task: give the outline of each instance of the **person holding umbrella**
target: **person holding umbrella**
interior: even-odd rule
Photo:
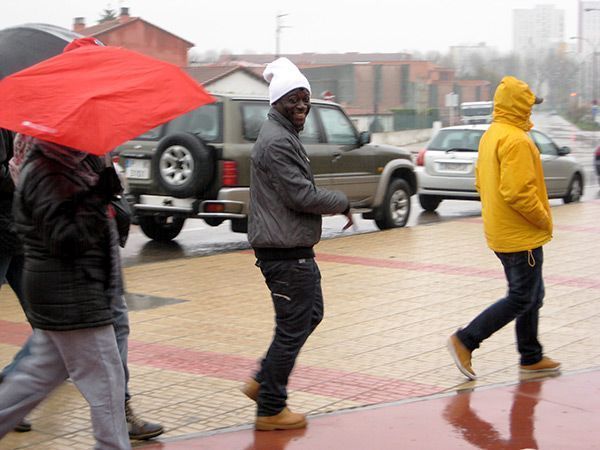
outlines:
[[[349,201],[343,193],[319,188],[315,184],[308,156],[299,136],[310,109],[310,85],[306,78],[290,60],[279,58],[265,67],[264,76],[269,83],[270,110],[252,150],[251,163],[250,205],[248,239],[254,250],[260,270],[270,291],[275,313],[275,335],[258,371],[243,388],[243,393],[257,403],[256,430],[297,429],[307,427],[305,415],[290,411],[286,405],[288,379],[302,346],[323,318],[323,302],[320,271],[315,261],[313,246],[320,240],[323,214],[345,214],[348,219],[347,227],[353,224]]]
[[[0,80],[0,97],[8,107],[0,109],[0,126],[34,138],[33,147],[26,157],[19,178],[14,210],[19,233],[23,236],[26,253],[24,276],[27,318],[34,328],[31,356],[23,359],[0,386],[0,437],[69,375],[92,406],[92,420],[98,448],[130,448],[125,417],[125,376],[116,341],[111,302],[120,282],[112,220],[108,215],[109,203],[120,188],[114,168],[105,166],[99,155],[105,155],[121,143],[191,110],[216,100],[179,67],[121,48],[89,43],[90,37],[68,45],[65,52]],[[72,335],[66,349],[67,333]]]
[[[117,342],[125,375],[125,407],[129,438],[135,440],[145,440],[153,438],[165,432],[162,425],[144,420],[134,413],[131,403],[131,396],[129,390],[129,373],[127,361],[128,353],[129,320],[127,307],[124,297],[123,278],[120,263],[120,258],[115,258],[113,262],[117,267],[117,284],[111,294],[112,301],[111,305]],[[17,134],[15,141],[15,154],[10,163],[10,169],[13,173],[19,171],[20,167],[31,148],[33,139],[22,134]],[[9,365],[5,367],[0,375],[0,382],[12,372],[21,358],[30,353],[30,338]],[[94,38],[81,38],[70,42],[64,49],[64,53],[84,46],[103,46],[101,42]],[[32,428],[29,422],[23,421],[14,430],[19,431],[28,431]],[[13,289],[21,299],[22,297],[20,284]],[[9,267],[16,266],[20,260],[22,270],[22,254],[20,258],[16,257],[13,264]],[[118,243],[115,243],[114,253],[119,254]],[[128,233],[129,219],[127,218],[127,229],[124,233]],[[122,245],[124,247],[124,240],[120,238]],[[5,134],[13,134],[7,130]],[[117,228],[122,231],[122,226]],[[120,215],[115,218],[119,219]]]
[[[26,255],[23,273],[24,296],[27,300],[26,315],[34,330],[30,345],[31,355],[21,360],[12,373],[0,386],[0,438],[9,431],[55,388],[69,376],[90,405],[92,423],[97,449],[130,449],[124,408],[125,376],[116,341],[108,286],[116,286],[118,280],[114,265],[111,225],[108,206],[111,200],[120,190],[120,183],[113,167],[105,167],[101,158],[60,145],[35,139],[34,145],[21,169],[14,199],[14,212],[17,229],[23,240]]]

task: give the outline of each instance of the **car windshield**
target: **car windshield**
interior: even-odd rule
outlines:
[[[202,140],[211,142],[216,140],[221,136],[219,113],[220,103],[213,103],[196,109],[174,119],[169,123],[168,128],[169,133],[182,132],[188,132],[199,136]]]
[[[484,130],[461,129],[441,129],[432,140],[427,147],[428,150],[455,151],[470,151],[477,152],[480,139],[484,132]]]
[[[464,116],[480,116],[491,115],[492,113],[492,107],[475,107],[471,108],[463,108],[460,113]]]

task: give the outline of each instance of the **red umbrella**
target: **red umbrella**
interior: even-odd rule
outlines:
[[[105,154],[124,142],[156,126],[200,106],[216,101],[200,85],[177,66],[119,47],[85,45],[63,53],[5,78],[0,81],[0,127],[98,155]]]

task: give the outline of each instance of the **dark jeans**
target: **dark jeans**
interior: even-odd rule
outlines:
[[[300,350],[309,336],[321,321],[323,317],[323,302],[320,271],[314,259],[306,259],[267,261],[261,260],[256,264],[261,270],[271,294],[275,312],[276,327],[271,345],[261,363],[261,367],[254,377],[260,384],[257,416],[270,416],[278,414],[286,405],[288,379]]]
[[[499,300],[481,313],[466,327],[457,332],[457,336],[470,351],[477,349],[481,342],[516,318],[516,333],[518,350],[521,356],[521,365],[527,365],[534,364],[540,361],[543,355],[543,349],[537,338],[538,332],[539,310],[543,304],[544,286],[542,275],[543,255],[542,246],[533,250],[513,253],[495,253],[503,264],[508,286],[508,291],[505,297]]]

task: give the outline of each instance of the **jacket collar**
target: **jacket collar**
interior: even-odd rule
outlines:
[[[268,114],[268,118],[273,120],[277,122],[289,131],[297,136],[299,135],[297,131],[289,120],[275,109],[274,107],[271,107]]]

